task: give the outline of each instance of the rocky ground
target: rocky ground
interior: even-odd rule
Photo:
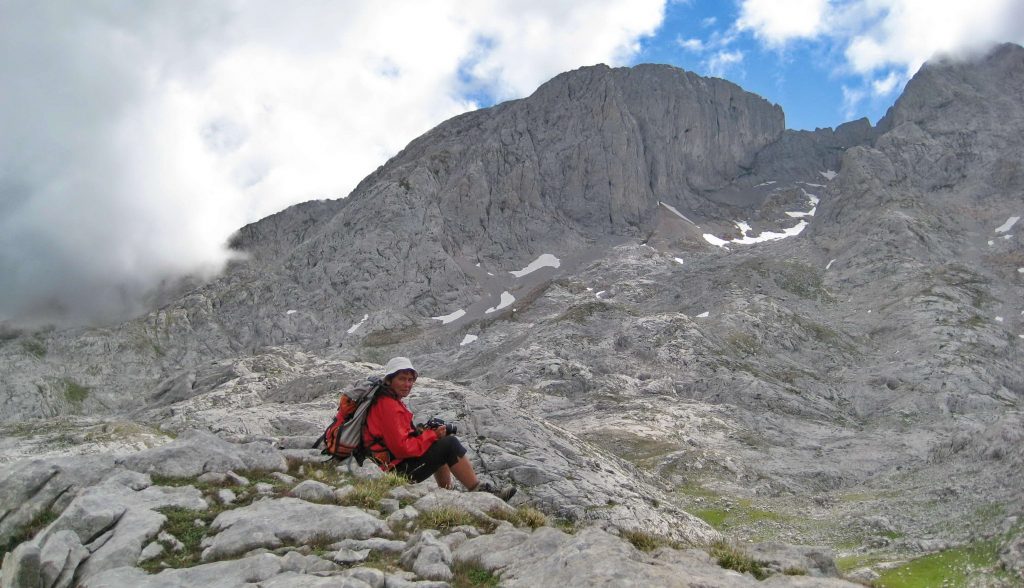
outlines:
[[[370,467],[336,466],[309,449],[288,449],[289,444],[305,445],[306,438],[232,443],[206,432],[189,431],[162,445],[138,452],[17,461],[4,467],[2,533],[15,547],[5,555],[2,580],[4,587],[239,586],[485,586],[590,585],[683,586],[853,586],[839,579],[830,552],[772,544],[730,546],[699,521],[684,533],[689,540],[672,540],[661,534],[547,516],[532,505],[529,488],[509,505],[489,494],[439,489],[429,482],[413,486]]]

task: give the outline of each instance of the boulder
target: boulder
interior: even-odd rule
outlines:
[[[273,549],[288,544],[300,545],[316,540],[366,539],[376,536],[388,537],[392,534],[383,521],[358,508],[316,504],[295,498],[262,499],[250,505],[221,513],[212,523],[211,530],[218,533],[204,542],[203,560],[228,557],[259,548]]]

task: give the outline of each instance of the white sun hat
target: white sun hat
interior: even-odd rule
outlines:
[[[407,370],[412,370],[415,376],[418,372],[413,366],[410,360],[405,357],[394,357],[389,360],[385,366],[384,370],[385,378],[387,378],[400,371]]]

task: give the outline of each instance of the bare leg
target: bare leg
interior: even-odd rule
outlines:
[[[434,472],[434,477],[438,487],[446,489],[452,489],[452,477],[450,468],[446,465],[442,465],[439,469]]]
[[[457,463],[449,468],[448,466],[443,466],[435,472],[435,479],[440,487],[447,488],[451,488],[451,476],[453,473],[455,477],[468,491],[476,488],[478,481],[477,477],[473,468],[466,456],[462,456]],[[448,485],[441,485],[444,481]]]

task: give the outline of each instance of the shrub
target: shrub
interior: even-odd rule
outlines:
[[[736,547],[723,541],[720,541],[713,544],[710,551],[711,556],[715,558],[720,566],[727,569],[731,569],[741,573],[749,573],[759,580],[766,578],[768,574],[765,570],[762,563],[754,559]]]

